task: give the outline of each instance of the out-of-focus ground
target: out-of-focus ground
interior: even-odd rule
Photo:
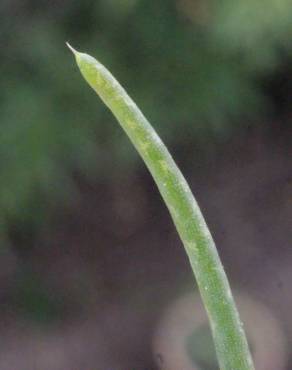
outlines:
[[[151,351],[151,341],[158,322],[168,304],[182,293],[194,289],[190,268],[170,219],[146,170],[141,170],[128,179],[121,176],[118,185],[109,187],[99,183],[89,185],[83,178],[79,179],[80,198],[73,209],[55,217],[52,227],[44,231],[31,250],[24,253],[20,250],[9,250],[3,253],[1,260],[1,332],[0,369],[48,369],[52,370],[101,368],[106,369],[145,369],[154,368]],[[198,162],[196,158],[188,156],[188,149],[181,149],[179,162],[185,171],[213,233],[222,259],[233,287],[250,295],[265,304],[280,321],[286,336],[288,350],[292,342],[291,299],[291,272],[292,255],[290,246],[292,210],[291,203],[291,147],[285,137],[274,132],[252,130],[239,140],[232,140],[224,145],[212,159]],[[17,264],[21,264],[24,280],[32,276],[31,292],[23,292],[17,298],[17,285],[13,269]],[[49,308],[41,314],[39,321],[31,318],[31,308],[46,299]],[[41,287],[45,289],[48,299],[37,294]],[[37,297],[34,302],[26,303],[34,293]]]

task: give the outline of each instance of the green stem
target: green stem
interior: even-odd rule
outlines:
[[[155,131],[139,109],[123,88],[106,68],[91,56],[76,51],[68,43],[69,47],[73,52],[82,75],[112,112],[117,119],[137,150],[140,154],[153,177],[166,204],[183,243],[198,284],[199,289],[209,318],[217,355],[221,370],[250,370],[254,369],[247,342],[223,267],[220,261],[214,242],[196,201],[185,179],[175,163],[167,149]]]

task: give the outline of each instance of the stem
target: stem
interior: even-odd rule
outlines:
[[[155,131],[139,109],[123,88],[105,67],[92,57],[86,54],[78,52],[68,44],[75,56],[80,70],[84,78],[113,113],[143,159],[154,179],[169,211],[183,243],[199,288],[209,319],[217,355],[221,370],[254,370],[253,364],[244,331],[231,292],[227,278],[217,252],[214,242],[196,201],[185,179],[175,163],[167,149]]]

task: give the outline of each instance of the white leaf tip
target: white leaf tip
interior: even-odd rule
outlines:
[[[78,51],[73,48],[69,43],[70,42],[66,42],[67,47],[71,50],[74,55],[78,54]]]

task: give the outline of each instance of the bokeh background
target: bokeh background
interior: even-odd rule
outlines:
[[[94,55],[109,68],[126,88],[167,144],[190,183],[215,238],[232,286],[238,292],[263,305],[276,322],[283,339],[283,370],[291,363],[292,323],[292,244],[291,102],[292,90],[292,6],[290,0],[221,0],[98,0],[68,1],[1,0],[0,8],[0,207],[0,369],[84,370],[91,369],[137,370],[156,369],[164,364],[162,355],[156,362],[152,343],[166,308],[184,293],[196,290],[186,257],[165,207],[144,165],[110,113],[83,81],[65,42],[69,41],[76,48]],[[202,369],[217,369],[200,358]],[[178,326],[176,335],[185,340]],[[250,321],[256,317],[251,309]],[[272,329],[266,336],[273,337]]]

